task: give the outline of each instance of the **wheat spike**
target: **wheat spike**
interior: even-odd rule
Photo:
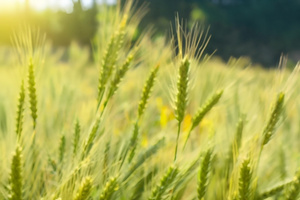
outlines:
[[[115,75],[111,81],[109,90],[107,98],[106,102],[107,101],[112,97],[118,88],[120,83],[122,79],[125,75],[128,70],[131,63],[134,57],[134,54],[132,53],[130,54],[129,54],[125,62],[120,68],[120,69],[116,71]]]
[[[98,82],[98,108],[99,108],[104,92],[105,92],[106,84],[114,70],[115,63],[117,62],[118,55],[123,43],[124,38],[125,34],[126,20],[128,19],[123,19],[119,28],[116,32],[117,33],[113,34],[111,38],[106,51],[103,58]]]
[[[239,187],[239,200],[249,200],[251,195],[251,190],[250,185],[251,187],[252,171],[250,165],[250,161],[249,159],[245,159],[242,164],[242,166],[240,170]]]
[[[17,109],[16,126],[16,133],[19,139],[20,139],[22,133],[23,125],[24,112],[25,96],[25,91],[24,82],[22,79],[19,96]]]
[[[35,79],[34,66],[31,60],[29,65],[28,72],[28,81],[29,99],[30,105],[31,115],[33,122],[33,126],[34,130],[36,128],[37,118],[37,101],[36,86]]]
[[[262,146],[266,145],[270,140],[275,131],[275,127],[278,121],[282,111],[283,111],[284,97],[284,93],[280,92],[278,96],[269,118],[268,122],[265,127],[263,131],[263,139]]]
[[[10,177],[9,200],[22,200],[23,198],[23,193],[22,195],[23,190],[23,186],[22,167],[22,151],[20,146],[18,145],[13,156],[12,160]]]
[[[297,200],[300,192],[300,175],[299,171],[297,172],[292,184],[290,186],[286,195],[286,200]]]
[[[184,58],[181,63],[179,69],[179,73],[177,85],[177,92],[175,104],[176,105],[175,112],[178,123],[181,123],[183,120],[185,112],[187,101],[188,93],[189,73],[190,62],[189,61],[187,58]]]
[[[80,138],[80,134],[81,128],[78,120],[76,120],[74,131],[73,142],[73,158],[75,157],[78,150],[78,147]]]
[[[92,179],[90,177],[86,177],[82,183],[74,199],[75,200],[87,200],[89,198],[92,188]]]
[[[217,104],[223,93],[223,90],[219,90],[221,91],[218,91],[207,100],[202,107],[201,106],[195,115],[192,120],[192,125],[190,129],[187,137],[184,144],[184,149],[189,138],[191,132],[195,127],[199,125],[199,124],[207,113],[213,108],[213,106]]]
[[[61,135],[60,139],[59,150],[59,160],[62,164],[64,158],[66,147],[66,140],[65,135]]]
[[[258,199],[261,200],[268,198],[280,193],[281,192],[287,187],[293,184],[294,180],[291,181],[277,185],[263,192],[259,195],[258,194]]]
[[[118,189],[118,185],[117,178],[113,177],[115,178],[111,178],[106,184],[100,196],[99,200],[111,200],[113,195]]]
[[[174,160],[175,163],[177,156],[178,143],[180,132],[181,124],[183,120],[185,113],[186,105],[187,103],[188,93],[189,73],[190,61],[185,57],[181,62],[179,69],[179,75],[177,85],[177,94],[175,104],[175,115],[178,122],[178,126],[176,142]]]
[[[208,182],[210,167],[211,164],[212,150],[208,150],[205,155],[201,164],[200,171],[199,169],[198,182],[198,190],[197,188],[198,196],[198,200],[202,200],[204,197],[206,193]]]
[[[125,181],[140,167],[152,156],[159,150],[159,148],[165,144],[165,138],[163,138],[161,139],[153,145],[149,147],[146,151],[139,155],[136,161],[132,165],[129,169],[127,173],[125,173],[124,178],[121,180]]]
[[[149,200],[158,200],[162,199],[163,194],[164,194],[169,187],[175,180],[175,179],[179,172],[179,170],[178,168],[174,166],[170,166],[168,170],[165,174],[160,181],[160,183],[152,190],[152,194],[151,195],[148,199]]]
[[[95,137],[96,137],[97,132],[99,128],[100,123],[100,119],[98,116],[96,120],[94,123],[91,131],[88,136],[88,139],[85,141],[81,157],[83,159],[87,156],[91,149],[93,145]]]
[[[137,144],[139,130],[139,126],[137,122],[134,125],[134,129],[130,140],[130,144],[129,147],[130,151],[128,159],[129,164],[131,162],[135,154],[135,152]]]
[[[158,71],[159,67],[159,65],[158,65],[154,67],[150,73],[144,85],[143,90],[138,106],[138,118],[142,118],[141,117],[143,114],[147,105],[148,100],[150,96]]]

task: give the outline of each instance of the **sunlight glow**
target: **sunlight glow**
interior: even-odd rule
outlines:
[[[48,8],[56,10],[58,9],[65,10],[69,11],[72,7],[73,3],[73,0],[29,0],[30,5],[33,9],[42,11]],[[17,9],[24,6],[25,4],[25,0],[0,0],[0,10],[15,9]],[[91,5],[93,4],[93,0],[82,0],[83,7],[87,8],[92,6]],[[108,3],[109,4],[113,4],[117,1],[115,0],[96,0],[97,3],[100,4],[104,2],[104,1]]]

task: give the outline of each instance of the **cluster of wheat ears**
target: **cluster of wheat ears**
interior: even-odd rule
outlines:
[[[122,9],[119,5],[115,8],[104,7],[100,9],[100,39],[94,41],[94,50],[95,58],[99,64],[98,87],[94,87],[97,94],[93,106],[94,112],[90,112],[87,122],[91,124],[89,129],[83,130],[80,120],[72,118],[75,123],[71,136],[67,133],[55,134],[56,129],[38,127],[55,126],[46,124],[50,119],[61,118],[51,114],[51,109],[46,112],[39,112],[39,92],[36,72],[41,63],[40,59],[41,45],[32,34],[16,36],[15,41],[18,57],[25,72],[20,85],[15,124],[15,134],[9,133],[10,136],[1,136],[2,144],[6,141],[15,148],[11,161],[1,163],[0,184],[0,198],[13,200],[32,199],[75,200],[96,199],[104,200],[125,199],[131,200],[146,199],[152,200],[169,199],[175,200],[184,199],[237,199],[241,200],[262,199],[298,199],[300,188],[300,173],[296,172],[293,179],[286,174],[282,179],[264,178],[272,164],[266,163],[263,153],[266,146],[270,144],[285,112],[285,101],[287,93],[279,91],[264,121],[259,133],[248,136],[244,135],[247,120],[245,114],[241,114],[236,122],[235,133],[229,137],[230,143],[218,146],[218,134],[201,132],[208,136],[193,137],[202,130],[200,126],[210,112],[223,98],[227,91],[232,91],[233,85],[222,85],[196,109],[191,97],[200,95],[194,95],[193,85],[210,78],[208,73],[198,79],[196,71],[199,65],[207,62],[206,57],[202,55],[209,39],[205,32],[198,31],[199,26],[193,26],[191,33],[184,29],[177,18],[175,29],[176,35],[172,38],[171,56],[167,56],[158,44],[154,45],[154,51],[158,51],[156,55],[143,56],[143,51],[147,51],[150,40],[146,40],[151,31],[143,34],[133,43],[131,38],[138,23],[141,19],[144,9],[135,9],[133,1],[128,1]],[[111,112],[122,105],[122,95],[116,95],[127,86],[121,87],[123,79],[138,65],[153,65],[143,85],[142,91],[132,91],[141,94],[138,103],[127,107],[133,110],[129,120],[117,111],[122,119],[118,121],[119,125],[112,122],[115,118],[110,116]],[[174,83],[170,96],[173,106],[174,120],[169,120],[169,128],[160,127],[153,119],[159,117],[152,107],[147,111],[148,106],[155,103],[155,99],[151,97],[160,73],[167,77],[170,71],[167,67],[175,66],[174,75],[169,76]],[[142,143],[145,128],[148,135],[146,145]],[[11,152],[4,151],[5,144],[1,158],[9,156]],[[266,170],[260,173],[261,162]],[[235,96],[227,95],[225,101]],[[287,168],[282,159],[283,170]],[[62,109],[57,113],[63,115],[64,110]],[[223,111],[217,115],[227,115]],[[114,133],[115,128],[122,133]],[[50,145],[43,146],[49,140]],[[213,123],[218,127],[218,121]],[[45,133],[46,128],[50,133]]]

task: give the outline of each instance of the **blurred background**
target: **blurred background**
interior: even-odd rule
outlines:
[[[254,63],[260,64],[266,68],[277,66],[281,55],[282,54],[288,57],[288,62],[292,67],[300,58],[300,0],[139,0],[138,5],[147,4],[149,9],[147,14],[140,25],[138,33],[147,26],[152,25],[156,28],[153,39],[162,35],[170,35],[170,28],[178,11],[180,17],[187,21],[190,27],[193,22],[197,22],[206,27],[210,27],[209,32],[212,36],[211,40],[207,48],[207,53],[211,53],[215,51],[214,55],[220,57],[226,62],[231,56],[236,58],[244,56],[250,59]],[[71,42],[75,41],[81,46],[87,46],[91,47],[91,42],[98,28],[97,19],[98,11],[97,7],[101,4],[106,3],[111,6],[115,6],[115,0],[0,0],[0,48],[11,47],[11,38],[16,28],[26,24],[39,28],[41,31],[46,33],[47,37],[52,43],[54,48],[68,48]]]

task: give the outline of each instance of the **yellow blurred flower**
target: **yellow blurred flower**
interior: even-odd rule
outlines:
[[[200,123],[199,131],[200,133],[204,131],[208,131],[213,132],[214,128],[214,126],[213,121],[206,118],[204,118]]]
[[[148,138],[145,133],[144,135],[143,133],[142,137],[141,146],[143,147],[147,147],[148,145]]]
[[[183,132],[188,132],[191,126],[192,122],[192,118],[190,114],[188,114],[184,117],[183,124]]]
[[[162,98],[158,97],[157,99],[156,97],[156,103],[157,107],[160,112],[160,124],[162,128],[165,128],[168,122],[174,119],[175,117],[173,112],[173,108],[172,110],[169,106],[163,104],[163,102]]]

